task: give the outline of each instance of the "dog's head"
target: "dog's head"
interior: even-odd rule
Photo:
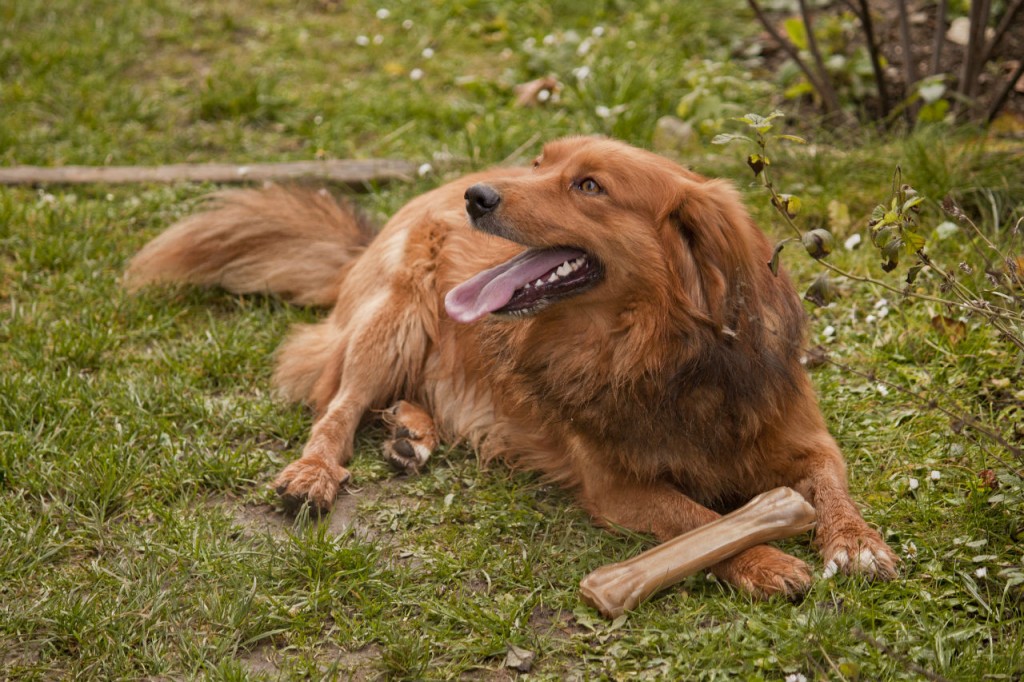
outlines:
[[[610,139],[576,137],[550,142],[533,164],[532,173],[470,186],[464,196],[473,227],[528,247],[519,256],[479,274],[449,292],[445,304],[451,318],[468,323],[490,314],[529,316],[555,305],[586,305],[589,300],[607,306],[610,292],[624,307],[649,309],[729,335],[739,332],[753,315],[761,322],[777,323],[779,304],[800,317],[788,280],[773,277],[767,266],[772,248],[764,235],[754,226],[735,189],[728,182],[703,178],[662,157]]]

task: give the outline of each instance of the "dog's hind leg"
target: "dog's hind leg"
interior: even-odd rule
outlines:
[[[382,412],[382,419],[389,429],[391,438],[383,444],[383,453],[385,458],[398,472],[418,473],[426,463],[438,444],[438,437],[433,418],[421,406],[401,400]]]

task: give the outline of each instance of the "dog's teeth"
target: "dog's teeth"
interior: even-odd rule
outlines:
[[[559,278],[559,276],[556,271],[556,273],[552,273],[552,274],[547,281],[550,283],[557,281]]]
[[[528,282],[523,288],[526,289],[532,288],[532,284]]]
[[[543,282],[542,278],[540,278],[534,282],[534,286],[538,287],[542,286],[544,282]]]
[[[573,269],[570,264],[567,262],[561,265],[556,271],[556,273],[559,277],[563,277],[571,273]]]

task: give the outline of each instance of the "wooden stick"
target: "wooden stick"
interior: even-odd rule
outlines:
[[[634,608],[651,595],[701,570],[759,544],[796,535],[814,528],[816,515],[812,506],[798,493],[787,487],[780,487],[757,496],[743,507],[694,530],[677,537],[623,562],[607,565],[592,572],[580,582],[582,599],[609,618],[615,618]]]
[[[307,179],[327,181],[357,187],[367,183],[382,183],[394,180],[409,180],[416,175],[417,165],[408,161],[384,159],[334,160],[244,164],[175,164],[151,167],[139,166],[107,167],[77,166],[51,167],[22,166],[0,167],[0,185],[43,184],[75,184],[96,183],[107,184],[196,182],[229,183],[302,180]]]

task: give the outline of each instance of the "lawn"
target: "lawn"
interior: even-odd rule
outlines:
[[[898,580],[880,585],[841,576],[826,578],[806,536],[779,544],[815,565],[817,581],[803,602],[757,602],[700,574],[613,623],[581,604],[576,586],[589,571],[650,546],[649,538],[616,536],[594,527],[566,493],[500,467],[483,468],[467,449],[445,447],[419,477],[397,478],[378,456],[382,433],[370,428],[361,433],[351,489],[328,521],[286,518],[268,486],[283,465],[298,455],[312,419],[307,410],[277,402],[269,390],[273,351],[291,325],[323,314],[259,297],[169,288],[128,296],[119,284],[126,261],[145,241],[196,207],[213,185],[0,187],[0,679],[512,679],[505,657],[511,645],[535,653],[529,679],[1020,679],[1024,672],[1024,492],[1011,455],[905,391],[911,388],[956,414],[974,414],[1010,438],[1024,439],[1023,357],[979,315],[949,328],[934,321],[961,312],[857,282],[840,281],[841,298],[825,309],[808,304],[810,339],[836,362],[811,369],[827,419],[847,455],[853,496],[903,560]],[[423,165],[415,180],[360,188],[353,199],[379,223],[416,194],[472,169],[528,160],[546,138],[598,132],[651,148],[659,117],[679,114],[694,126],[696,138],[658,147],[702,173],[734,179],[768,233],[789,236],[744,162],[749,148],[710,144],[717,132],[743,132],[733,117],[788,106],[767,73],[751,74],[737,55],[758,31],[742,2],[557,2],[261,0],[196,1],[11,0],[0,5],[0,165],[122,165],[213,161],[247,163],[326,158],[402,158]],[[920,218],[933,257],[952,266],[977,258],[968,228],[948,229],[938,201],[950,193],[990,239],[1019,256],[1024,240],[1011,232],[1024,213],[1024,147],[1019,139],[938,124],[900,135],[819,125],[805,113],[784,123],[811,144],[779,147],[771,171],[780,190],[801,196],[800,225],[834,229],[836,265],[901,288],[905,270],[883,273],[865,227],[874,206],[888,198],[895,166],[925,199]],[[556,102],[517,108],[513,86],[551,73],[564,84]],[[804,288],[822,269],[795,244],[781,259]],[[940,281],[925,273],[916,286],[941,298]],[[860,249],[843,246],[855,234],[864,235]]]

